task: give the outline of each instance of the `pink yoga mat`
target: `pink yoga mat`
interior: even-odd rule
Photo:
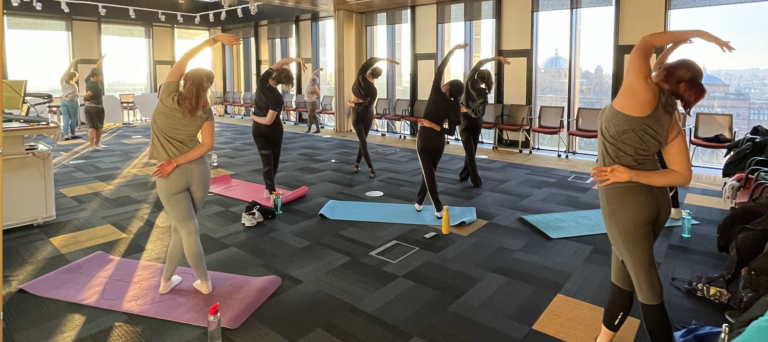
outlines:
[[[209,192],[237,199],[248,202],[252,201],[256,201],[261,204],[272,208],[271,199],[264,197],[265,186],[261,184],[252,183],[240,180],[233,179],[228,175],[222,175],[211,180],[211,184]],[[282,204],[286,204],[302,197],[308,193],[308,187],[304,186],[293,191],[278,188],[277,190],[281,192]]]
[[[165,295],[161,295],[158,291],[164,265],[128,259],[117,258],[102,252],[97,252],[73,263],[47,274],[21,286],[22,289],[38,296],[107,309],[166,320],[206,327],[208,308],[214,303],[220,303],[222,327],[233,329],[239,327],[283,282],[278,276],[252,277],[208,271],[214,290],[210,295],[204,295],[192,287],[192,283],[198,278],[190,268],[178,267],[176,273],[183,278],[182,282]]]

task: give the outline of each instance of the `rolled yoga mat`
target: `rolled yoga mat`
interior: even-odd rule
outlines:
[[[521,215],[521,217],[550,237],[554,239],[590,235],[605,234],[606,230],[600,209],[595,210],[573,211],[556,213],[529,215]],[[665,227],[672,227],[681,226],[681,220],[668,219]],[[693,220],[692,224],[699,224],[698,221]]]
[[[164,296],[158,292],[164,266],[160,264],[113,257],[103,252],[97,252],[77,261],[22,285],[21,289],[38,296],[127,313],[200,326],[207,326],[208,308],[215,303],[220,303],[222,327],[233,329],[239,327],[283,282],[278,276],[252,277],[208,271],[213,287],[213,292],[205,296],[191,285],[197,278],[192,269],[178,266],[176,274],[182,277],[182,282]]]
[[[330,200],[320,211],[319,216],[325,218],[337,220],[402,224],[409,224],[438,226],[442,225],[442,220],[435,217],[433,206],[426,204],[421,212],[416,211],[413,204],[403,204]],[[469,224],[477,220],[475,208],[471,207],[449,207],[450,219],[450,225],[455,226],[461,224]]]
[[[267,207],[272,207],[271,198],[264,198],[265,185],[233,179],[228,175],[222,175],[211,180],[211,184],[209,192],[224,196],[241,200],[246,202],[255,201]],[[281,200],[283,205],[305,196],[308,192],[308,188],[305,186],[292,191],[278,188],[277,190],[281,192]]]

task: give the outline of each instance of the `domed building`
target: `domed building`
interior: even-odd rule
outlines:
[[[721,78],[707,73],[706,66],[703,69],[704,74],[702,82],[709,93],[728,93],[730,86],[724,82]]]
[[[559,55],[559,50],[556,48],[554,56],[547,58],[541,66],[537,70],[537,96],[567,96],[568,86],[568,76],[569,60]]]

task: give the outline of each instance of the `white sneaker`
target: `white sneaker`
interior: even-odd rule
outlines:
[[[435,212],[435,216],[439,219],[442,219],[443,215],[443,211],[439,211],[441,212]]]
[[[417,212],[421,212],[423,207],[422,205],[416,204],[415,203],[415,208]]]
[[[91,146],[89,149],[90,152],[102,151],[102,149],[101,149],[96,146]]]
[[[671,219],[680,220],[682,217],[682,210],[678,208],[672,208],[670,216]]]
[[[97,146],[100,147],[102,149],[106,149],[107,147],[107,146],[100,144]]]

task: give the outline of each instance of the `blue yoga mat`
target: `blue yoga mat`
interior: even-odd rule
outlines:
[[[421,213],[416,211],[413,204],[403,204],[385,203],[330,200],[320,211],[319,216],[325,218],[337,220],[402,224],[431,225],[442,225],[442,220],[435,217],[432,205],[425,206]],[[450,219],[450,225],[455,226],[461,224],[468,224],[476,221],[476,212],[474,207],[449,207]]]
[[[522,215],[521,217],[553,239],[600,234],[605,234],[606,230],[600,209],[595,210],[575,211],[555,213],[530,215]],[[681,226],[681,220],[669,219],[665,227],[672,227]],[[698,221],[693,220],[692,224],[699,224]]]

